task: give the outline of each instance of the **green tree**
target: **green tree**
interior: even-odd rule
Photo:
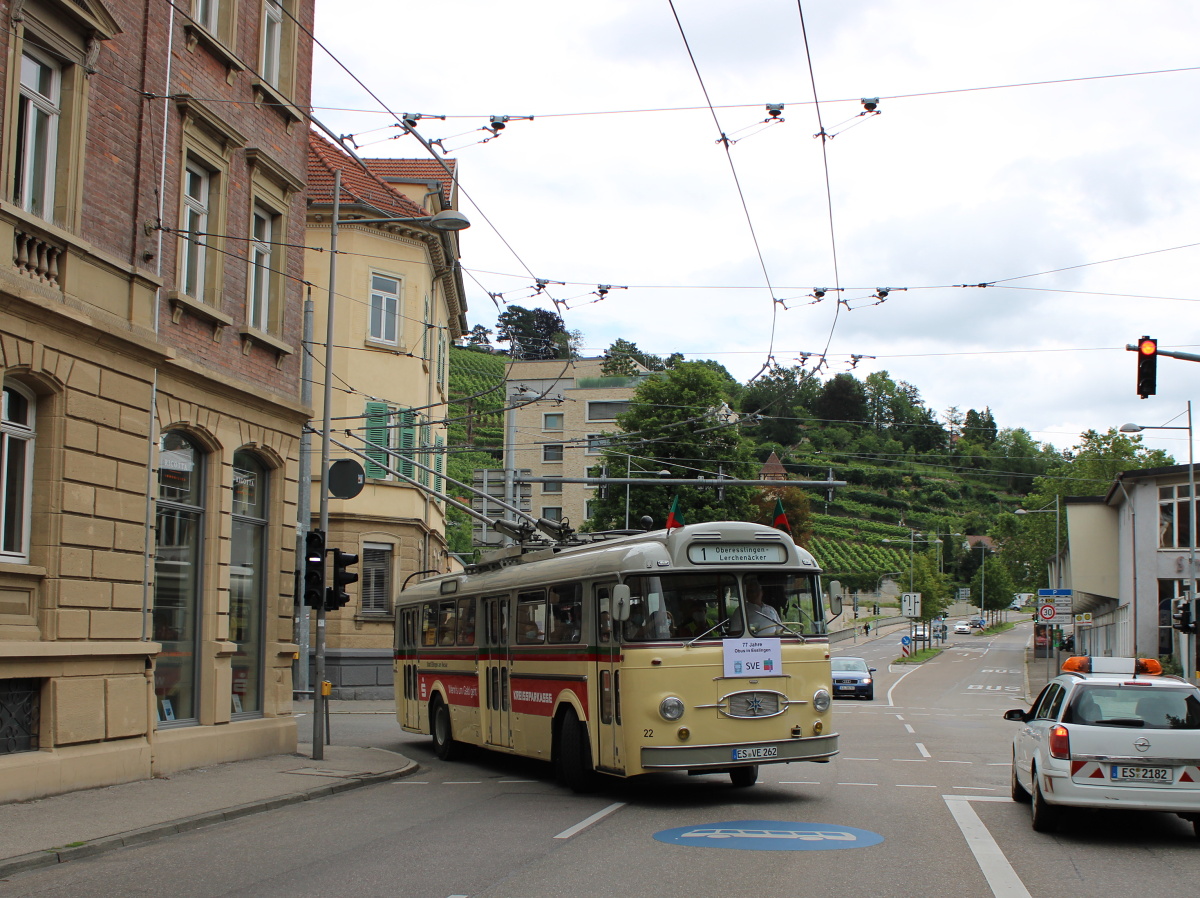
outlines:
[[[810,416],[810,409],[822,388],[820,380],[809,372],[797,366],[789,368],[776,367],[757,378],[743,390],[739,404],[740,410],[745,414],[758,416],[756,437],[759,441],[776,442],[785,446],[792,446],[799,442],[802,434],[801,419]]]
[[[716,477],[719,466],[727,477],[749,480],[757,469],[749,446],[725,405],[725,384],[719,374],[702,362],[684,362],[642,382],[634,392],[629,410],[617,418],[623,434],[617,434],[603,451],[603,463],[611,474],[623,473],[632,457],[634,470],[667,470],[672,477]],[[629,490],[628,520],[635,525],[643,515],[649,515],[658,527],[664,522],[673,498],[678,495],[680,512],[687,523],[721,520],[752,520],[751,487],[724,487],[720,495],[716,487],[658,485],[651,474],[644,485],[637,484]],[[610,488],[607,495],[596,499],[589,525],[592,530],[621,529],[626,519],[626,489]]]
[[[554,312],[542,308],[529,309],[513,304],[497,318],[498,341],[510,343],[510,353],[517,359],[550,359],[571,357],[571,342],[573,335],[567,332],[562,318]]]
[[[809,495],[800,488],[783,486],[779,488],[771,487],[755,490],[752,499],[752,520],[762,524],[774,525],[777,500],[781,500],[791,529],[791,534],[795,544],[805,548],[809,547],[813,534],[813,525]]]
[[[982,603],[984,611],[997,611],[1007,607],[1011,604],[1013,594],[1017,591],[1008,570],[997,557],[988,556],[972,578],[970,586],[973,600],[978,600],[982,589],[987,590]]]
[[[860,425],[868,419],[866,392],[861,382],[848,373],[840,373],[826,382],[820,395],[815,402],[813,410],[818,418],[828,421],[837,421],[852,422]]]
[[[913,591],[920,593],[922,598],[922,620],[928,622],[948,609],[952,594],[949,578],[940,571],[936,546],[917,554],[912,559],[912,571]]]
[[[643,373],[638,365],[650,371],[661,371],[666,367],[662,359],[657,356],[641,351],[634,342],[618,337],[605,352],[601,371],[604,376],[632,376]]]

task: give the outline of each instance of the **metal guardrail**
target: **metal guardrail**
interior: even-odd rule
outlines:
[[[862,624],[858,626],[830,632],[829,640],[832,645],[862,634]],[[892,617],[890,618],[882,618],[871,622],[872,633],[882,628],[899,624],[908,625],[909,619],[905,617]]]

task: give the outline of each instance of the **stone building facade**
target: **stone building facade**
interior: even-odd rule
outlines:
[[[0,800],[18,799],[166,774],[184,768],[295,749],[291,701],[293,583],[299,435],[310,414],[299,402],[304,209],[313,0],[207,0],[174,4],[143,0],[0,0],[0,147],[0,244],[11,246],[10,263],[0,267],[0,380],[3,390],[0,544]]]

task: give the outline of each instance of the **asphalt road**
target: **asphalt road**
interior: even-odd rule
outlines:
[[[579,796],[554,784],[549,765],[478,752],[449,765],[433,757],[427,738],[402,735],[388,714],[338,715],[333,722],[335,739],[396,749],[423,765],[416,776],[28,874],[1,886],[3,896],[163,895],[184,896],[387,896],[391,898],[540,898],[544,896],[722,896],[821,894],[869,896],[1105,896],[1193,894],[1196,841],[1189,824],[1172,816],[1095,813],[1075,815],[1064,834],[1048,836],[1030,830],[1028,808],[1008,798],[1012,724],[1000,719],[1004,709],[1023,706],[1023,647],[1029,635],[1027,624],[1000,636],[953,637],[943,655],[921,666],[890,666],[899,651],[894,639],[838,648],[837,654],[858,654],[878,668],[876,700],[837,702],[836,728],[842,733],[842,754],[831,763],[764,766],[755,788],[735,790],[724,776],[665,775],[608,784],[596,794]],[[692,832],[747,821],[836,834],[861,830],[883,838],[867,847],[846,847],[844,841],[806,842],[827,850],[736,850],[736,838],[675,845],[654,836],[680,827]]]

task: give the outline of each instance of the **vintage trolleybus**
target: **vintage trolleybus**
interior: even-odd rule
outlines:
[[[828,760],[838,752],[838,736],[832,727],[830,655],[816,561],[781,531],[750,523],[720,522],[597,539],[585,545],[502,550],[510,554],[458,573],[433,577],[401,592],[396,605],[395,677],[398,721],[407,732],[431,734],[438,757],[450,760],[463,743],[551,761],[564,783],[580,791],[594,783],[596,772],[625,777],[656,771],[724,772],[740,787],[755,783],[759,764]]]

